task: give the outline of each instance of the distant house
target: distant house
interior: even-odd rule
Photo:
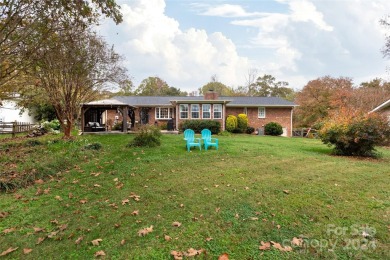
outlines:
[[[388,118],[388,120],[390,125],[390,99],[386,101],[372,110],[371,113],[374,112],[382,114]]]
[[[126,120],[123,121],[123,129],[129,129],[129,125],[134,126],[148,124],[152,125],[154,124],[159,125],[173,122],[174,128],[178,129],[182,122],[193,119],[202,120],[215,120],[221,123],[221,130],[225,130],[225,120],[228,115],[246,114],[248,117],[248,125],[257,129],[261,129],[269,122],[277,122],[282,125],[284,131],[283,136],[291,136],[292,130],[292,120],[293,108],[297,105],[292,102],[276,97],[219,97],[217,93],[213,92],[209,92],[202,96],[118,96],[111,99],[101,100],[83,104],[82,109],[82,130],[87,132],[93,130],[89,127],[96,121],[100,127],[108,122],[122,122],[122,115],[127,115]]]
[[[29,111],[27,109],[21,113],[21,109],[18,107],[16,102],[12,100],[2,100],[0,103],[0,122],[13,122],[15,121],[29,123],[35,123],[36,121],[33,115],[29,115]]]

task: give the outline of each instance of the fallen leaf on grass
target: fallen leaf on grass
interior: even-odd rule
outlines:
[[[28,248],[24,248],[23,251],[24,254],[28,254],[32,252],[32,249]]]
[[[100,187],[102,186],[98,184],[94,184],[94,187]]]
[[[298,238],[294,237],[291,242],[291,243],[293,246],[297,246],[301,247],[303,244],[303,240],[302,238]]]
[[[140,200],[140,196],[135,194],[136,193],[131,192],[129,197],[134,199],[135,201],[139,201]]]
[[[35,184],[42,184],[45,182],[41,179],[37,179],[39,180],[35,180]]]
[[[219,207],[215,209],[215,213],[216,211],[217,213],[220,211],[220,207]]]
[[[218,257],[218,260],[229,260],[229,255],[226,253],[223,254]]]
[[[96,246],[98,246],[101,241],[102,243],[102,239],[98,238],[99,239],[92,240],[91,243]]]
[[[79,201],[81,204],[84,204],[88,202],[86,199],[83,199]]]
[[[139,215],[139,210],[136,210],[131,213],[132,216],[135,216]]]
[[[75,244],[80,244],[82,242],[83,238],[82,236],[78,238],[75,242]]]
[[[179,222],[176,221],[172,223],[172,226],[176,227],[180,227],[182,224]]]
[[[44,228],[33,227],[35,233],[41,232],[44,231]]]
[[[23,196],[19,194],[16,194],[14,195],[15,199],[19,199],[23,198]]]
[[[0,212],[0,218],[4,218],[8,216],[10,214],[7,212]]]
[[[49,188],[45,189],[44,190],[44,194],[49,194],[51,189]]]
[[[67,230],[68,224],[64,224],[60,226],[59,227],[59,231],[64,231],[66,228]]]
[[[139,236],[144,236],[148,234],[153,231],[153,225],[150,226],[150,227],[139,230],[138,233]]]
[[[52,238],[56,236],[57,235],[59,231],[58,230],[56,231],[51,232],[47,237],[49,238]]]
[[[257,217],[251,217],[250,220],[256,221],[260,218]]]
[[[291,192],[288,190],[284,190],[282,191],[286,194],[289,194]]]
[[[183,252],[184,255],[188,257],[190,257],[194,256],[199,255],[203,252],[205,251],[202,249],[198,250],[191,248],[186,251],[188,252]]]
[[[272,247],[271,246],[270,242],[265,242],[261,241],[261,246],[258,248],[261,250],[268,250]]]
[[[208,242],[214,239],[212,237],[208,237],[207,239],[206,237],[206,241],[208,241]]]
[[[1,253],[0,256],[4,256],[10,254],[12,252],[17,250],[18,248],[19,247],[13,248],[11,247]]]
[[[277,229],[280,229],[281,227],[281,225],[277,225]]]
[[[279,250],[284,252],[288,252],[292,251],[292,248],[290,246],[286,246],[284,247],[278,243],[271,241],[273,247]]]
[[[172,256],[173,256],[175,260],[182,260],[183,258],[183,253],[178,251],[173,250],[170,252]]]
[[[61,196],[57,196],[59,195],[55,196],[55,200],[56,199],[60,201],[62,201],[62,200]]]
[[[166,241],[170,241],[172,238],[170,236],[166,235],[165,234],[164,238]]]
[[[10,233],[16,230],[15,228],[10,228],[3,230],[3,233],[8,234],[6,233]]]
[[[124,184],[122,183],[120,183],[116,185],[117,190],[118,189],[121,189],[122,188]]]
[[[104,251],[102,250],[98,251],[94,254],[95,257],[104,256],[106,255]]]
[[[129,199],[125,199],[123,200],[122,201],[122,205],[124,205],[128,203],[129,203]]]
[[[121,240],[120,244],[123,245],[124,245],[126,241],[124,240],[125,239]]]
[[[43,190],[39,187],[38,186],[37,192],[35,194],[36,196],[41,195],[43,194]]]
[[[37,244],[37,245],[42,243],[46,238],[47,237],[39,237],[36,244]]]
[[[55,220],[51,220],[50,223],[54,224],[58,224],[59,223],[57,219],[53,219]]]

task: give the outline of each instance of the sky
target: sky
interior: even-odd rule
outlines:
[[[114,45],[115,50],[124,57],[124,65],[128,70],[135,86],[139,85],[143,79],[150,77],[159,77],[172,86],[188,92],[194,91],[211,81],[212,76],[216,76],[217,80],[228,86],[234,87],[246,85],[250,76],[254,71],[258,77],[267,74],[274,76],[277,81],[286,81],[292,89],[301,90],[309,81],[325,76],[352,78],[356,85],[377,78],[390,79],[390,60],[383,57],[381,50],[385,43],[385,37],[390,31],[380,25],[379,21],[390,14],[390,0],[212,0],[117,0],[123,15],[123,22],[118,25],[109,20],[103,20],[98,30],[108,43]]]

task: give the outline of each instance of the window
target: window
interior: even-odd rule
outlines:
[[[168,119],[172,118],[172,114],[173,114],[172,108],[164,107],[156,107],[156,117],[154,118],[159,119]]]
[[[221,119],[222,117],[222,104],[214,104],[214,119]]]
[[[196,119],[200,118],[200,108],[199,104],[192,104],[191,107],[191,118]]]
[[[258,118],[266,118],[266,114],[265,107],[259,107],[258,110]]]
[[[211,118],[211,105],[209,104],[203,104],[202,107],[202,118],[207,119]]]
[[[180,118],[183,119],[187,119],[188,117],[188,113],[189,109],[188,104],[181,104],[180,107]]]

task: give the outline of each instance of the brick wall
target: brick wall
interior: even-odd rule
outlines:
[[[255,128],[255,129],[259,128],[264,127],[264,125],[270,122],[276,122],[283,126],[282,127],[287,129],[287,136],[291,136],[291,108],[274,108],[266,107],[265,110],[266,118],[258,118],[258,107],[252,108],[248,107],[247,110],[248,121],[248,125]],[[234,115],[236,116],[241,113],[244,113],[244,107],[237,108],[227,107],[226,115]]]

